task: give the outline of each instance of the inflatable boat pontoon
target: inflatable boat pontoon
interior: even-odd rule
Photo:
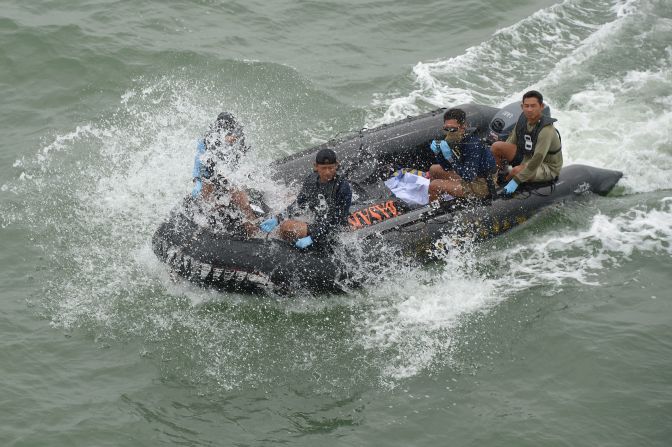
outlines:
[[[335,248],[339,253],[321,250],[301,250],[289,243],[260,233],[258,237],[249,239],[213,232],[199,225],[179,207],[174,210],[168,220],[160,225],[153,237],[153,250],[160,259],[170,265],[174,272],[196,283],[229,291],[271,291],[284,292],[301,289],[319,292],[337,292],[356,286],[361,279],[362,263],[374,262],[377,251],[384,250],[387,254],[425,257],[447,238],[467,238],[482,240],[496,236],[524,222],[545,207],[559,202],[570,201],[591,193],[602,195],[609,193],[622,176],[621,172],[582,165],[571,165],[563,168],[557,182],[532,186],[524,185],[512,197],[474,202],[456,200],[439,205],[409,206],[393,196],[383,183],[396,167],[412,167],[426,171],[433,162],[432,154],[427,148],[430,140],[442,138],[443,108],[426,114],[369,130],[363,130],[353,136],[314,147],[275,162],[276,179],[287,184],[299,182],[311,171],[316,152],[325,147],[335,150],[340,160],[340,174],[350,181],[353,191],[353,202],[344,246]],[[513,128],[520,113],[520,105],[516,103],[501,109],[473,104],[462,105],[473,132],[486,141],[494,141],[505,137]],[[348,249],[359,254],[354,257],[348,255]],[[360,273],[352,275],[355,268]]]

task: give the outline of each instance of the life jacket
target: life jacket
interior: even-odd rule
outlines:
[[[523,113],[521,113],[515,128],[517,143],[517,158],[522,159],[522,156],[532,156],[534,153],[539,134],[543,128],[556,122],[557,120],[543,114],[539,122],[535,125],[531,131],[527,131],[527,119]],[[560,152],[562,148],[562,144],[558,149],[553,151],[549,150],[548,154],[556,154]],[[557,133],[561,140],[561,136],[557,129],[555,129]]]

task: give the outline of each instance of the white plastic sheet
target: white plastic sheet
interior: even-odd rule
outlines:
[[[428,178],[422,177],[414,174],[404,173],[403,174],[392,177],[384,182],[386,186],[390,189],[395,196],[400,199],[409,204],[425,205],[429,203],[429,197],[428,192],[430,181]]]

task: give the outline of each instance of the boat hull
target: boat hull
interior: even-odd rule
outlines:
[[[197,225],[184,210],[176,209],[167,221],[160,225],[153,237],[153,250],[175,273],[196,283],[228,291],[251,292],[288,292],[299,289],[317,292],[339,292],[358,285],[369,271],[371,277],[376,275],[367,265],[374,265],[380,254],[424,257],[448,239],[485,240],[499,235],[525,222],[542,209],[557,203],[575,200],[588,194],[607,195],[622,176],[622,172],[581,165],[564,166],[557,181],[547,185],[524,185],[511,197],[476,203],[454,201],[437,207],[408,208],[394,198],[382,183],[391,170],[402,166],[428,169],[433,161],[430,151],[426,150],[427,142],[441,137],[442,109],[418,117],[410,118],[391,125],[361,132],[349,138],[308,149],[274,163],[276,181],[291,184],[300,181],[310,170],[316,152],[325,147],[335,149],[341,161],[341,172],[351,183],[357,199],[353,201],[351,225],[344,243],[332,250],[299,250],[291,244],[273,237],[242,239],[225,234],[216,234]],[[492,132],[491,126],[500,109],[470,104],[462,106],[475,133],[483,138]],[[371,211],[363,220],[359,218],[367,209]]]

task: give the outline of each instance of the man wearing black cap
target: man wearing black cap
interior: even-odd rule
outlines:
[[[297,247],[303,249],[313,245],[318,246],[323,245],[329,241],[337,229],[346,225],[352,198],[352,194],[349,182],[337,174],[338,163],[335,152],[330,149],[322,149],[317,153],[313,172],[305,180],[296,200],[283,212],[279,215],[266,220],[260,225],[261,230],[268,233],[279,225],[280,237],[289,241],[294,241]],[[300,220],[288,219],[306,210],[311,211],[314,216],[312,223],[307,223]]]
[[[194,183],[192,196],[201,207],[212,208],[204,211],[208,215],[209,220],[220,221],[227,230],[241,230],[249,236],[256,231],[256,226],[248,222],[243,222],[243,219],[253,220],[257,217],[250,205],[247,195],[244,191],[231,185],[224,173],[226,169],[230,171],[236,168],[241,158],[249,149],[245,144],[243,129],[230,112],[222,112],[218,116],[205,135],[198,143],[192,175]]]
[[[230,168],[235,168],[241,158],[250,148],[245,144],[243,129],[232,114],[228,112],[221,112],[206,134],[203,139],[199,140],[192,173],[194,185],[191,196],[196,197],[200,194],[203,187],[203,181],[211,178],[215,173],[217,164],[224,165]]]

